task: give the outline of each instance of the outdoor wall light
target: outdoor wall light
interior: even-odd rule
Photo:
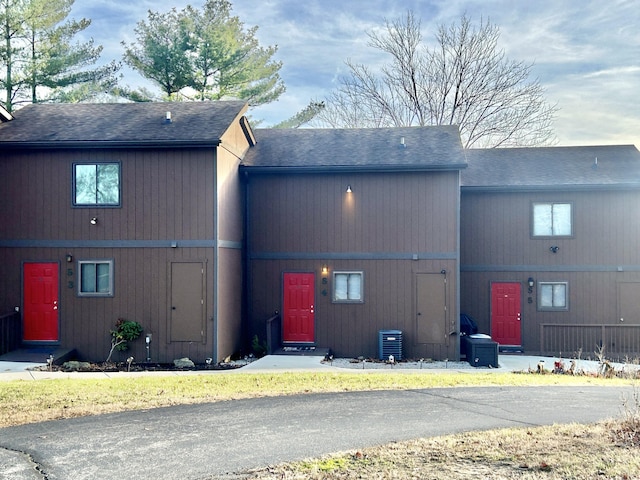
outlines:
[[[323,263],[321,271],[322,275],[327,275],[328,273],[328,267],[325,263],[324,265]]]
[[[72,254],[68,253],[65,258],[67,263],[71,263],[73,261],[73,257]]]
[[[549,248],[550,251],[555,254],[556,253],[559,251],[560,247],[554,245]]]
[[[531,277],[529,277],[527,283],[528,281],[528,292],[530,295],[533,291],[533,288],[535,283],[534,279]],[[529,303],[531,303],[530,301]]]
[[[97,225],[98,221],[97,217],[92,217],[90,221],[91,225]]]
[[[351,184],[347,185],[346,193],[352,193],[351,185],[349,185]]]

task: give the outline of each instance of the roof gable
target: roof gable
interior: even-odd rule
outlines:
[[[257,143],[247,154],[243,160],[243,167],[249,171],[308,171],[318,169],[367,169],[406,170],[441,169],[459,169],[466,165],[458,130],[456,126],[439,126],[437,127],[425,127],[350,129],[256,129],[255,134]]]
[[[15,112],[14,120],[0,125],[0,146],[42,146],[49,147],[75,145],[109,144],[144,145],[193,144],[217,144],[223,134],[234,121],[246,111],[246,103],[237,101],[221,102],[170,102],[91,104],[31,104]],[[171,121],[167,122],[167,112],[171,112]]]
[[[586,188],[608,186],[640,186],[640,153],[634,145],[613,146],[542,147],[526,148],[471,149],[466,151],[468,166],[461,174],[461,184],[464,189],[482,189],[501,190],[531,188],[535,189],[560,187],[564,189]]]

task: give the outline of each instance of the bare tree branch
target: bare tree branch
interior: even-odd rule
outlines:
[[[404,18],[386,23],[384,33],[369,33],[369,45],[389,55],[391,60],[376,73],[364,65],[346,61],[350,73],[341,79],[339,87],[326,98],[326,107],[318,116],[314,123],[319,126],[344,127],[379,127],[423,125],[458,125],[464,147],[533,146],[551,144],[556,140],[551,126],[557,108],[545,102],[543,89],[537,79],[529,81],[532,65],[507,59],[503,50],[498,49],[499,29],[487,21],[482,20],[476,29],[465,15],[458,24],[440,26],[435,36],[436,46],[430,49],[422,40],[419,21],[410,10]]]

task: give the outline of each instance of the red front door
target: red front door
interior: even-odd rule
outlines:
[[[521,346],[521,287],[520,283],[515,282],[511,283],[492,283],[491,288],[491,333],[492,339],[501,345],[514,346]]]
[[[23,271],[23,341],[59,341],[58,309],[59,281],[59,267],[57,263],[25,263]]]
[[[283,324],[282,328],[283,342],[288,343],[315,343],[314,305],[315,301],[315,275],[312,273],[284,273],[283,304]]]

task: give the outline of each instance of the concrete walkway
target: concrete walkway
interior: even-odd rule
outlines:
[[[11,362],[0,361],[0,381],[19,380],[38,380],[68,378],[115,378],[144,376],[174,376],[193,375],[258,373],[319,371],[359,373],[383,372],[424,373],[441,373],[457,371],[470,374],[491,372],[495,374],[535,370],[542,360],[546,370],[552,370],[557,358],[508,354],[499,356],[499,368],[473,367],[464,362],[446,362],[402,364],[395,366],[371,363],[357,364],[355,368],[344,368],[345,360],[339,358],[332,364],[323,362],[323,356],[268,355],[240,368],[227,370],[195,371],[121,372],[49,372],[45,370],[32,370],[36,367],[45,367],[47,363]],[[578,371],[596,372],[600,366],[597,361],[578,360],[576,367]],[[613,364],[616,369],[639,369],[638,365]],[[569,368],[569,360],[563,359],[565,366]]]

